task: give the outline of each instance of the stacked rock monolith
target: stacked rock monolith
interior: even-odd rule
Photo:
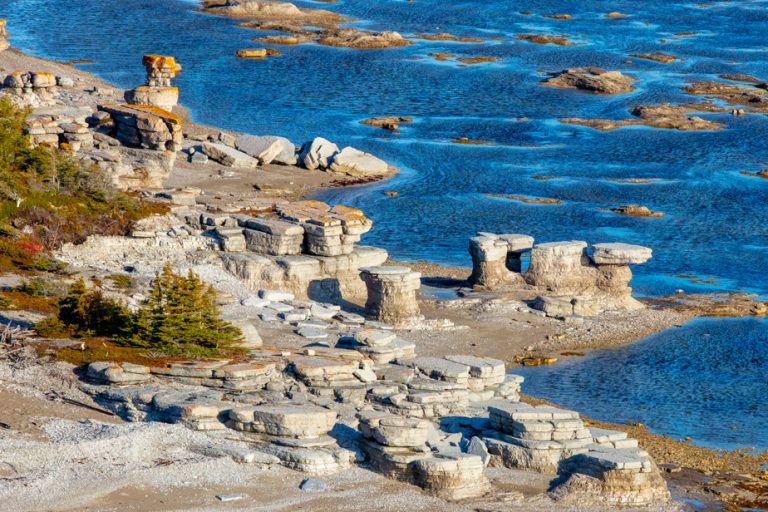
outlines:
[[[0,19],[0,52],[4,51],[10,47],[10,43],[6,40],[10,35],[6,28],[6,23],[7,23],[5,19]]]
[[[178,103],[179,93],[178,88],[171,86],[171,80],[183,69],[176,62],[174,57],[148,54],[143,56],[142,63],[145,67],[147,75],[145,85],[139,86],[128,92],[126,98],[129,103],[135,104],[156,106],[169,111]]]
[[[470,239],[469,251],[473,261],[473,270],[469,280],[471,285],[487,288],[494,288],[506,285],[522,285],[524,282],[521,275],[521,258],[523,253],[532,247],[534,239],[528,235],[480,233],[475,237]]]

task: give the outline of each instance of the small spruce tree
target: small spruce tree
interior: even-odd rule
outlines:
[[[213,288],[205,285],[191,270],[186,276],[175,275],[167,264],[154,281],[150,293],[136,319],[136,332],[131,341],[133,345],[150,348],[168,353],[186,353],[202,355],[209,355],[230,347],[238,340],[241,334],[238,329],[221,319]]]

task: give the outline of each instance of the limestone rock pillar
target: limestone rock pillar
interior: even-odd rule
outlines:
[[[473,261],[473,272],[469,279],[471,285],[492,288],[505,285],[516,284],[521,285],[525,282],[520,278],[522,252],[532,247],[534,239],[528,235],[512,234],[497,234],[480,232],[477,236],[470,239],[469,251]]]
[[[611,299],[615,307],[623,309],[640,309],[643,305],[631,296],[632,288],[627,285],[633,276],[629,264],[643,264],[652,257],[652,250],[646,247],[621,243],[600,243],[592,246],[592,260],[597,267],[598,273],[596,284],[597,288]]]
[[[10,47],[10,43],[8,43],[7,38],[9,37],[9,33],[6,29],[6,20],[1,18],[0,19],[0,52],[4,51]]]
[[[174,57],[149,54],[143,56],[142,63],[146,67],[147,76],[145,85],[139,86],[132,90],[127,92],[126,99],[129,103],[154,106],[170,111],[178,102],[179,95],[178,88],[171,86],[171,81],[182,68],[176,62]]]
[[[538,244],[532,248],[529,269],[524,275],[526,282],[534,286],[551,290],[563,294],[577,294],[595,289],[596,271],[586,254],[587,243],[583,241],[564,241]]]
[[[411,271],[409,267],[395,266],[362,267],[360,276],[367,286],[366,314],[368,318],[397,325],[403,325],[412,324],[423,320],[416,298],[416,293],[420,286],[421,273]]]

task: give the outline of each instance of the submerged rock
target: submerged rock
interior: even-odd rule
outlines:
[[[630,92],[635,89],[631,84],[637,80],[636,78],[624,75],[617,71],[610,71],[597,67],[589,67],[587,68],[570,68],[553,74],[552,78],[547,79],[540,83],[551,87],[579,89],[597,94],[617,94]]]
[[[568,40],[567,37],[543,34],[516,34],[516,39],[539,44],[553,44],[563,46],[568,46],[578,44]]]
[[[320,44],[330,46],[364,49],[380,49],[407,46],[411,42],[398,33],[390,31],[380,32],[361,31],[351,28],[346,28],[323,33],[317,41]]]
[[[629,205],[625,205],[615,208],[611,208],[611,211],[618,214],[627,216],[640,217],[663,217],[664,213],[651,210],[645,206],[639,205],[631,204]]]
[[[643,59],[650,60],[663,63],[671,63],[676,61],[679,58],[671,54],[667,54],[660,52],[652,52],[654,53],[638,54],[631,54],[630,56]]]
[[[376,127],[379,127],[390,130],[397,130],[399,127],[399,123],[409,123],[413,121],[413,118],[402,116],[382,116],[378,117],[372,117],[359,122],[363,124]]]

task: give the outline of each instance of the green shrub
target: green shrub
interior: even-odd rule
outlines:
[[[149,296],[136,314],[132,313],[121,303],[105,296],[98,290],[88,291],[82,278],[71,285],[65,298],[59,301],[59,313],[40,322],[34,328],[42,337],[69,336],[81,338],[96,336],[112,338],[124,346],[144,348],[168,354],[180,354],[200,356],[216,356],[233,349],[241,334],[237,328],[221,319],[213,288],[206,285],[191,271],[185,276],[176,275],[167,264],[153,282]]]
[[[104,297],[101,291],[88,291],[82,278],[70,286],[67,296],[60,301],[59,306],[58,320],[76,337],[84,337],[99,336],[119,338],[129,337],[133,334],[135,325],[133,314],[121,303],[113,299]]]
[[[173,354],[182,353],[201,355],[212,355],[229,348],[238,340],[241,334],[239,330],[230,324],[220,319],[220,312],[215,299],[215,293],[212,287],[206,285],[191,271],[185,276],[175,275],[167,264],[153,282],[151,291],[136,319],[136,333],[129,342],[132,346],[138,346]]]

